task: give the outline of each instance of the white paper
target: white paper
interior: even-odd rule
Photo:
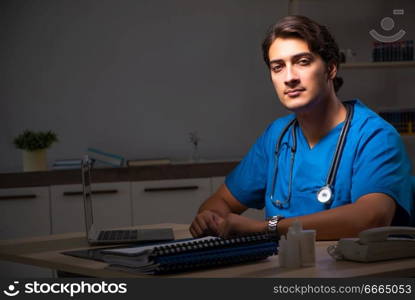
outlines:
[[[217,237],[209,236],[206,237],[193,239],[191,239],[186,241],[170,242],[160,244],[144,246],[132,247],[124,248],[112,249],[104,250],[103,253],[108,254],[112,254],[117,255],[115,254],[124,255],[132,255],[130,256],[146,255],[150,253],[155,247],[159,247],[168,245],[171,246],[180,245],[184,245],[191,242],[195,242],[212,240],[217,239]]]

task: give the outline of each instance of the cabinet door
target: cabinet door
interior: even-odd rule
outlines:
[[[410,159],[412,166],[412,170],[415,170],[415,136],[413,135],[401,135],[403,141],[406,149],[406,151]]]
[[[212,176],[211,181],[212,194],[216,192],[219,189],[220,185],[224,183],[225,181],[225,177],[213,177]]]
[[[131,217],[130,182],[120,182],[118,183],[100,183],[92,185],[92,199],[94,226],[98,229],[132,226]],[[85,232],[85,226],[84,207],[82,189],[82,185],[60,185],[51,187],[52,230],[53,234],[72,232]]]
[[[0,239],[9,239],[48,235],[50,234],[51,230],[49,202],[49,187],[35,187],[32,188],[0,189]],[[52,271],[50,270],[21,264],[1,261],[0,264],[0,278],[15,278],[44,277],[42,278],[52,277]]]
[[[194,179],[172,180],[152,181],[132,182],[133,225],[138,225],[160,223],[179,223],[190,224],[194,218],[201,203],[207,199],[211,193],[211,184],[209,178],[204,179]]]
[[[259,210],[259,209],[248,208],[243,214],[245,216],[258,220],[264,220],[265,216],[264,211],[264,209]],[[225,177],[215,177],[211,178],[212,193],[216,192],[220,185],[224,183],[225,179]]]

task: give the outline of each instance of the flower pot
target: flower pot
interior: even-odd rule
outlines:
[[[37,171],[43,171],[47,170],[47,164],[46,149],[40,149],[42,150],[30,151],[23,151],[23,168],[24,172]]]

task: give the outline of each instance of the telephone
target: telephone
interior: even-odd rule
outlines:
[[[329,254],[333,257],[338,260],[342,259],[361,262],[370,262],[402,258],[415,257],[415,227],[378,227],[365,230],[359,233],[358,238],[346,238],[340,239],[336,245],[332,245],[327,249]]]

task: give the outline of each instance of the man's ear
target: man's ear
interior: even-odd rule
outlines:
[[[329,77],[327,78],[332,80],[336,77],[337,73],[337,68],[336,64],[331,62],[331,63],[328,64],[327,72],[328,76]]]

